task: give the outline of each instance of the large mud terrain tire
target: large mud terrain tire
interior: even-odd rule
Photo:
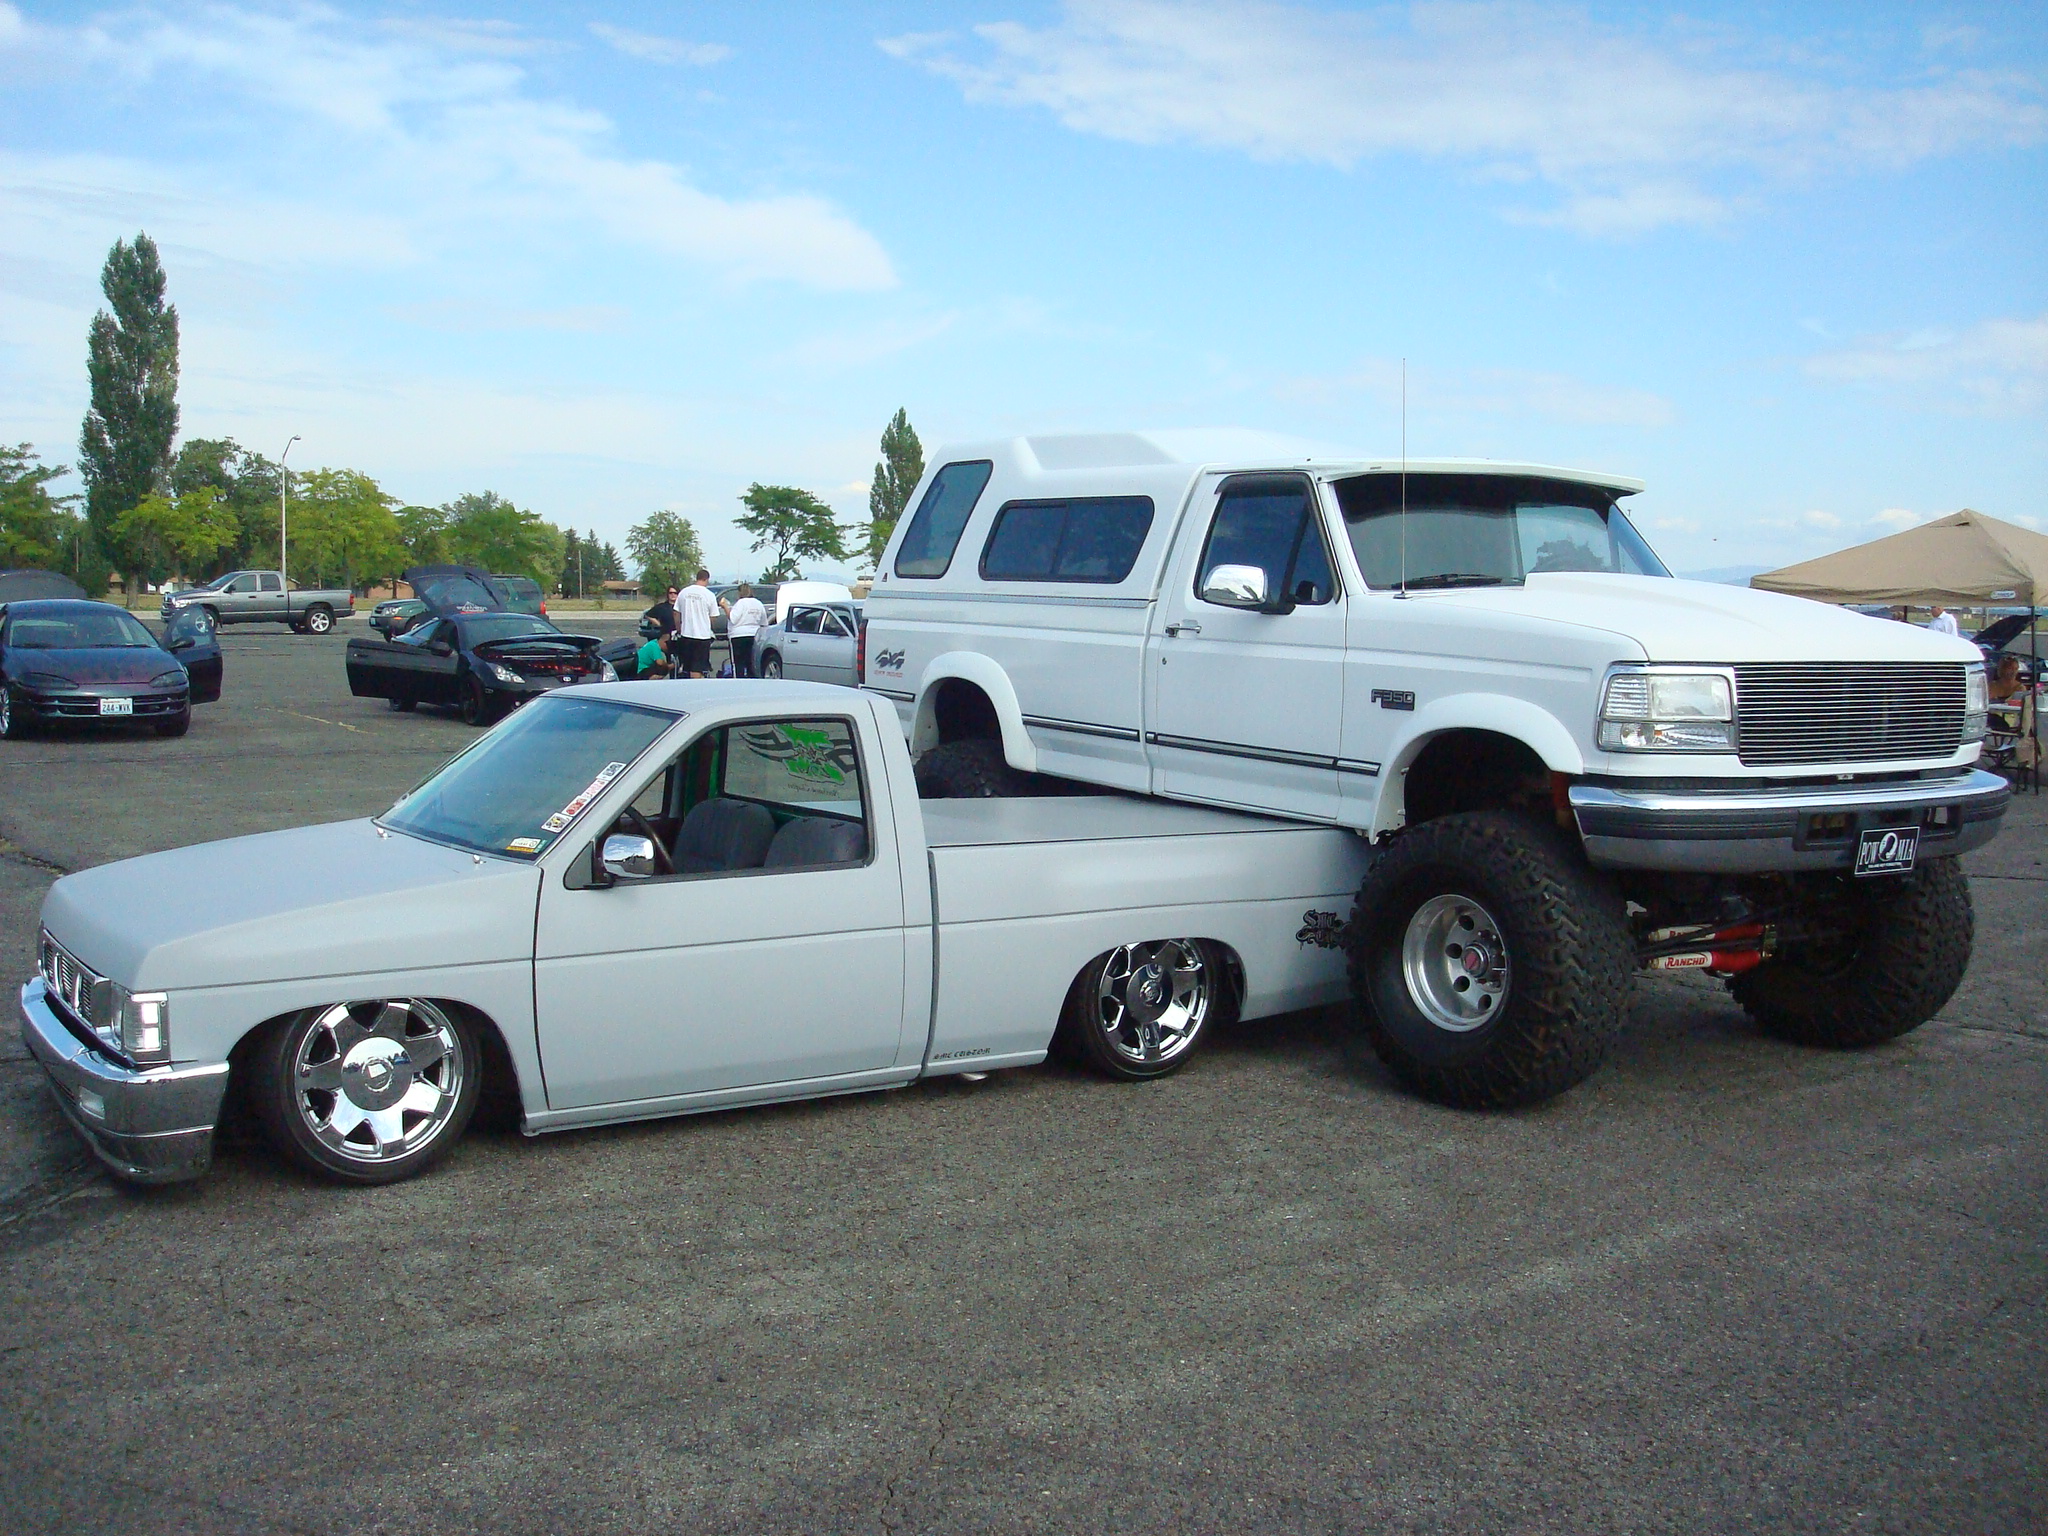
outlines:
[[[1635,965],[1623,902],[1561,832],[1531,820],[1491,812],[1448,816],[1405,832],[1379,854],[1363,880],[1346,937],[1358,1024],[1389,1071],[1423,1097],[1462,1108],[1503,1109],[1544,1101],[1580,1083],[1600,1066],[1624,1021]]]
[[[1869,1047],[1899,1037],[1933,1017],[1953,995],[1969,962],[1975,934],[1969,881],[1955,858],[1932,860],[1910,876],[1889,884],[1850,888],[1848,918],[1852,931],[1838,943],[1791,946],[1749,973],[1730,979],[1730,992],[1761,1029],[1774,1036],[1808,1046],[1844,1049]]]
[[[977,739],[942,743],[919,756],[913,768],[920,799],[982,798],[1012,798],[1034,794],[1033,776],[1019,772],[1007,764],[1000,741]]]

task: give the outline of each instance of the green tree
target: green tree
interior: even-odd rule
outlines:
[[[691,520],[666,510],[653,513],[627,530],[627,548],[638,568],[642,591],[658,597],[670,585],[681,587],[694,579],[695,571],[703,566],[701,546]],[[621,576],[604,579],[625,579]]]
[[[587,573],[586,578],[590,583],[626,580],[624,565],[617,548],[608,542],[602,544],[595,573]],[[598,548],[594,530],[585,534],[586,547]]]
[[[751,550],[772,550],[771,565],[760,574],[763,583],[801,579],[800,560],[847,559],[843,529],[837,524],[831,508],[807,491],[788,486],[765,486],[755,482],[741,498],[748,511],[735,518],[736,525],[755,537]]]
[[[557,589],[564,597],[579,597],[583,595],[582,588],[586,575],[583,568],[582,538],[572,527],[564,532],[562,559],[556,582]]]
[[[899,408],[879,440],[883,459],[876,465],[870,489],[870,519],[866,526],[866,560],[870,569],[878,568],[883,553],[911,493],[922,476],[924,465],[921,443],[908,420],[906,409]]]
[[[188,574],[201,569],[221,550],[233,547],[242,531],[225,494],[215,486],[202,485],[175,496],[152,492],[116,519],[115,530],[124,547],[140,551],[150,568]]]
[[[54,497],[46,487],[67,472],[67,466],[44,466],[30,443],[14,447],[0,447],[0,567],[62,568],[66,537],[76,519],[67,509],[76,496]]]
[[[165,483],[178,423],[179,330],[176,309],[165,301],[166,281],[155,243],[141,232],[132,245],[117,240],[103,267],[101,286],[113,313],[99,311],[90,325],[88,363],[91,403],[80,437],[80,471],[87,487],[87,517],[98,545],[120,564],[132,587],[136,577],[160,574],[143,570],[144,550],[124,545],[114,529],[119,516]]]
[[[232,569],[276,564],[279,503],[279,467],[261,454],[243,448],[232,439],[192,439],[181,445],[169,472],[169,489],[174,498],[208,487],[219,491],[237,526],[236,539],[207,558],[187,565],[185,575],[204,578]]]
[[[447,557],[445,545],[448,517],[444,507],[406,505],[397,509],[395,516],[399,529],[403,561],[408,566],[444,563]]]
[[[461,495],[442,507],[446,522],[442,539],[449,559],[456,563],[469,564],[494,574],[529,576],[549,588],[560,570],[562,539],[561,532],[529,510],[522,509],[491,491]]]
[[[290,517],[291,571],[306,585],[342,585],[354,589],[364,576],[380,576],[395,569],[406,551],[394,507],[395,502],[370,476],[351,470],[322,469],[295,474]]]

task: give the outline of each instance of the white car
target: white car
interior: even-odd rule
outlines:
[[[1304,914],[1356,885],[1365,851],[1349,834],[1120,796],[921,806],[899,728],[887,703],[848,689],[789,683],[681,681],[575,687],[546,694],[500,724],[379,817],[241,838],[106,865],[59,879],[43,903],[39,974],[20,991],[22,1032],[75,1129],[124,1178],[158,1183],[203,1173],[231,1074],[281,1153],[336,1181],[380,1184],[421,1171],[462,1135],[487,1074],[507,1073],[527,1133],[903,1085],[923,1077],[1035,1064],[1057,1041],[1113,1077],[1147,1080],[1178,1069],[1216,1021],[1329,1003],[1345,991],[1340,958],[1297,941]]]
[[[832,683],[850,687],[857,683],[857,641],[861,618],[860,606],[850,601],[789,606],[781,621],[763,630],[756,639],[755,664],[760,677]]]
[[[1134,434],[1000,439],[936,453],[884,555],[866,606],[862,685],[897,702],[927,795],[1019,794],[1037,775],[1353,828],[1381,849],[1336,940],[1350,947],[1366,1031],[1393,1071],[1424,1093],[1458,1104],[1523,1104],[1562,1091],[1595,1069],[1622,1019],[1631,973],[1640,965],[1722,974],[1762,1027],[1803,1042],[1856,1046],[1895,1037],[1938,1011],[1961,977],[1972,943],[1968,889],[1955,857],[1994,835],[2010,796],[2003,780],[1975,769],[1988,704],[1982,659],[1969,643],[1769,593],[1674,580],[1621,510],[1635,479],[1531,464],[1310,457]]]

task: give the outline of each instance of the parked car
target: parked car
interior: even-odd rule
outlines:
[[[1760,590],[1674,579],[1620,508],[1642,483],[1620,476],[1500,462],[1245,456],[1236,444],[1105,434],[992,441],[935,454],[890,542],[866,605],[863,684],[897,702],[928,795],[1016,794],[1038,775],[1354,828],[1380,849],[1349,910],[1325,935],[1349,949],[1364,1033],[1395,1076],[1430,1098],[1478,1108],[1538,1102],[1595,1071],[1622,1024],[1635,970],[1692,968],[1717,975],[1764,1030],[1811,1045],[1866,1046],[1901,1035],[1935,1014],[1957,987],[1972,948],[1969,888],[1957,856],[1993,837],[2010,801],[2006,782],[1976,768],[1988,702],[1983,658],[1968,642]]]
[[[781,621],[762,630],[756,641],[756,664],[761,677],[833,683],[845,686],[856,686],[856,646],[861,614],[860,604],[846,603],[792,605]]]
[[[651,619],[641,618],[634,637],[620,637],[605,641],[600,647],[598,653],[601,661],[612,667],[618,679],[622,681],[637,680],[640,676],[639,653],[649,639],[659,638],[660,632],[658,624]]]
[[[76,582],[62,573],[36,569],[12,569],[0,572],[0,604],[26,599],[43,598],[66,598],[85,600],[89,596]]]
[[[1301,912],[1341,899],[1358,881],[1368,853],[1349,833],[1118,796],[921,806],[898,723],[886,702],[851,690],[788,683],[676,681],[565,691],[524,710],[377,817],[275,832],[104,865],[57,880],[42,905],[38,975],[20,991],[24,1036],[75,1129],[124,1178],[162,1183],[203,1173],[231,1080],[278,1152],[313,1172],[349,1185],[382,1184],[423,1171],[464,1134],[489,1060],[509,1067],[527,1133],[867,1090],[1041,1062],[1055,1043],[1115,1079],[1155,1080],[1184,1066],[1217,1023],[1332,1003],[1346,987],[1340,957],[1296,942]]]
[[[545,595],[537,580],[522,576],[493,575],[491,579],[505,595],[504,610],[547,618]]]
[[[428,605],[419,598],[395,598],[379,602],[371,611],[368,621],[371,629],[389,639],[394,639],[406,632],[428,612]]]
[[[0,736],[19,738],[40,724],[149,723],[162,736],[183,736],[189,729],[194,690],[185,668],[134,615],[112,604],[76,599],[27,599],[0,606]]]
[[[2002,616],[1970,637],[1983,656],[1988,666],[1993,668],[2004,655],[2010,654],[2018,659],[2021,677],[2038,684],[2042,679],[2042,660],[2035,652],[2036,637],[2044,627],[2030,612]]]
[[[345,664],[352,694],[386,699],[392,709],[409,711],[424,703],[456,705],[467,723],[482,727],[532,697],[570,683],[616,680],[616,674],[598,655],[601,643],[596,637],[565,634],[545,619],[483,606],[498,599],[492,579],[468,567],[410,569],[404,576],[428,606],[429,616],[395,639],[359,637],[350,640]]]
[[[348,589],[287,589],[282,575],[275,571],[244,570],[226,573],[199,587],[164,595],[159,614],[166,624],[185,607],[205,608],[214,625],[259,622],[283,622],[296,632],[323,635],[332,630],[337,617],[354,613],[353,594]]]

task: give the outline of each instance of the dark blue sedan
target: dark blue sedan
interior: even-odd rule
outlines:
[[[163,736],[183,736],[189,728],[192,704],[204,692],[169,645],[190,652],[213,646],[212,636],[168,636],[163,644],[131,614],[114,605],[82,599],[36,599],[10,602],[0,609],[0,735],[16,739],[40,723],[148,723]],[[214,649],[210,698],[219,693],[218,650]]]

